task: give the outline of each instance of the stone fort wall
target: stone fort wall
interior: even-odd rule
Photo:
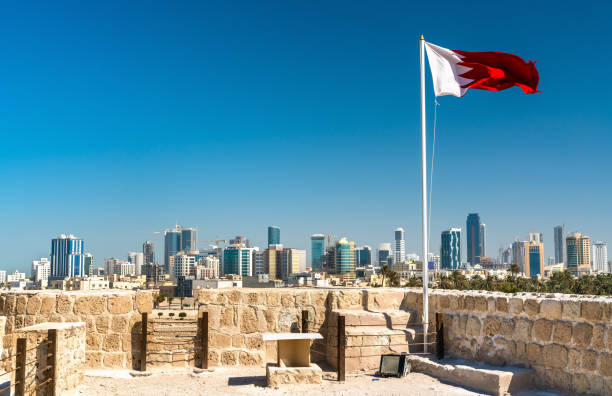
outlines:
[[[445,347],[448,355],[479,360],[498,365],[518,365],[534,368],[538,384],[585,393],[612,394],[612,298],[553,294],[518,294],[433,290],[430,295],[430,321],[438,311],[445,313]],[[341,289],[298,288],[294,289],[230,289],[200,290],[196,296],[201,309],[209,311],[209,360],[211,366],[254,365],[261,366],[276,359],[274,343],[262,343],[260,333],[300,331],[302,310],[309,311],[309,330],[321,333],[326,339],[316,342],[312,348],[312,360],[319,363],[326,360],[328,337],[332,310],[341,309],[381,311],[392,310],[415,310],[419,316],[423,297],[421,289]],[[19,328],[45,322],[86,322],[86,365],[91,368],[134,368],[138,357],[141,312],[152,312],[151,292],[116,291],[72,292],[39,291],[0,294],[0,314],[6,316],[4,354],[10,346],[13,334]]]

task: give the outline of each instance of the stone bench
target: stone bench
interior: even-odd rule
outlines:
[[[322,371],[318,365],[310,363],[310,341],[317,339],[323,339],[322,335],[318,333],[266,333],[262,334],[262,341],[277,341],[277,364],[268,363],[266,367],[266,373],[267,385],[270,387],[277,387],[283,385],[310,384],[318,384],[322,383]]]

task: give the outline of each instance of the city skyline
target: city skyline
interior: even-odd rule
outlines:
[[[5,139],[0,151],[0,170],[7,193],[0,196],[4,222],[0,232],[1,268],[26,270],[32,260],[48,256],[49,240],[67,232],[86,239],[86,250],[100,260],[138,250],[142,243],[175,224],[197,225],[200,239],[229,238],[237,234],[248,236],[257,246],[265,246],[265,227],[274,223],[283,229],[282,240],[289,246],[308,249],[308,234],[320,232],[343,235],[360,245],[394,241],[388,230],[401,225],[406,232],[406,252],[420,253],[418,38],[424,33],[425,39],[448,48],[507,51],[538,62],[541,94],[526,95],[517,87],[492,96],[486,92],[471,92],[460,101],[453,97],[439,98],[436,152],[431,206],[431,252],[437,253],[441,230],[465,226],[465,214],[477,211],[487,225],[487,253],[533,231],[545,234],[545,257],[553,256],[552,227],[565,223],[567,232],[580,231],[595,240],[612,241],[605,175],[611,174],[609,127],[612,113],[600,110],[610,99],[600,93],[600,81],[594,73],[581,73],[580,84],[568,84],[568,76],[578,74],[576,58],[589,58],[606,65],[611,55],[584,37],[610,38],[604,11],[585,10],[578,21],[568,8],[534,4],[509,14],[502,3],[474,9],[469,29],[457,29],[441,21],[456,21],[457,3],[412,5],[404,2],[333,4],[189,4],[178,8],[159,2],[143,16],[142,5],[110,2],[99,5],[80,3],[65,7],[42,3],[33,13],[27,4],[7,4],[0,18],[7,41],[0,44],[5,60],[0,68],[8,78],[3,85],[1,126]],[[559,168],[570,159],[575,166],[563,166],[564,178],[577,184],[558,195]],[[278,187],[272,195],[264,193],[264,179],[272,169]],[[427,72],[428,123],[434,122],[431,77]],[[78,183],[74,190],[57,181],[60,175]],[[99,15],[113,15],[114,24],[99,24]],[[356,177],[368,183],[354,194]],[[521,140],[530,142],[519,150],[508,149]],[[389,193],[381,194],[379,185],[393,185]],[[156,236],[158,262],[164,250]],[[564,18],[573,20],[571,26],[557,27]],[[245,175],[238,184],[236,174]]]

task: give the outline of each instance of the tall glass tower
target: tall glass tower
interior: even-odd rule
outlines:
[[[554,242],[555,260],[555,264],[565,262],[565,258],[564,243],[565,245],[564,236],[564,225],[554,226]]]
[[[311,234],[311,267],[312,271],[321,269],[321,257],[324,255],[325,251],[324,247],[325,243],[325,236],[322,234]]]
[[[280,244],[280,228],[277,226],[269,226],[268,229],[268,246],[272,245],[273,244]]]
[[[454,270],[459,268],[461,263],[461,242],[460,238],[461,232],[461,228],[450,228],[452,229],[443,231],[441,235],[441,246],[440,250],[441,268],[448,270]]]
[[[395,253],[394,262],[401,262],[405,261],[406,257],[405,248],[405,236],[404,229],[400,227],[394,230],[395,240]]]
[[[149,241],[145,241],[143,244],[142,251],[143,249],[144,264],[150,264],[155,263],[155,246],[153,242]]]
[[[345,238],[341,238],[335,245],[335,273],[340,274],[350,273],[355,271],[355,249],[354,242],[350,242]]]
[[[481,254],[480,233],[480,219],[478,213],[472,213],[468,215],[466,223],[466,231],[467,235],[466,239],[467,245],[467,260],[469,264],[474,265],[479,263],[480,258]]]
[[[51,252],[51,278],[60,279],[71,277],[84,276],[84,266],[85,262],[84,255],[84,240],[71,235],[67,236],[63,234],[58,238],[52,239]]]
[[[165,231],[164,240],[165,240],[164,249],[164,267],[166,274],[172,273],[170,267],[170,258],[178,253],[181,249],[181,232],[179,228],[171,229]]]
[[[193,252],[191,251],[196,251],[197,247],[197,230],[195,227],[189,228],[180,227],[181,235],[181,248],[180,250],[186,253]]]

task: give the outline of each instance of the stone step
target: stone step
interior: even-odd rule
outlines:
[[[360,326],[380,326],[390,328],[404,328],[411,322],[417,321],[417,316],[414,311],[404,310],[389,310],[385,312],[380,312],[360,310],[333,310],[330,316],[330,322],[329,324],[332,328],[336,326],[339,314],[345,317],[345,327]]]
[[[471,388],[475,390],[480,391],[499,396],[525,391],[533,388],[534,378],[533,380],[534,371],[531,369],[509,366],[500,367],[488,365],[481,363],[457,359],[449,359],[437,360],[426,357],[410,355],[408,358],[411,363],[412,371],[424,373],[435,377],[442,381]]]

